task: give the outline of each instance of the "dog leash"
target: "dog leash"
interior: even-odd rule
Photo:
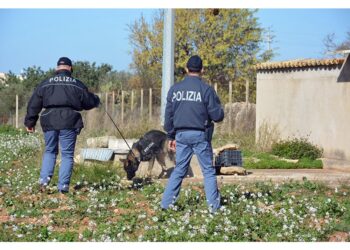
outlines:
[[[100,103],[100,107],[101,105],[104,111],[110,119],[112,122],[114,126],[117,130],[121,136],[128,147],[130,151],[133,155],[135,158],[136,159],[137,159],[136,155],[135,155],[125,138],[115,122],[114,121],[110,114],[107,111],[105,107],[101,101]]]

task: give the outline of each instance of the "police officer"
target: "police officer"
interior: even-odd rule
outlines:
[[[44,191],[52,178],[59,146],[60,143],[61,153],[61,163],[59,171],[58,186],[58,191],[66,194],[69,190],[70,179],[72,173],[74,152],[77,136],[83,127],[82,117],[79,111],[91,109],[98,106],[100,102],[99,97],[89,92],[86,86],[80,81],[71,76],[73,71],[71,59],[64,57],[60,57],[57,63],[56,74],[40,83],[36,88],[33,93],[27,107],[27,112],[24,123],[28,132],[34,132],[37,121],[42,108],[46,108],[40,115],[40,122],[44,134],[45,144],[45,151],[43,157],[40,175],[40,191]]]
[[[192,155],[196,153],[204,178],[204,185],[207,202],[210,211],[215,212],[220,206],[220,194],[218,190],[215,169],[212,165],[213,154],[211,144],[211,137],[213,129],[212,121],[219,122],[223,120],[224,114],[220,101],[213,88],[201,80],[200,75],[203,71],[202,59],[196,55],[189,58],[186,69],[187,75],[184,80],[172,86],[169,91],[167,97],[167,103],[165,111],[165,117],[164,128],[167,132],[169,140],[169,147],[174,151],[176,147],[176,165],[169,179],[161,201],[161,208],[166,209],[177,201],[180,190],[182,181],[187,172]]]

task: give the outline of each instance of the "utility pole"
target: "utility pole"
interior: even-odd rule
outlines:
[[[174,27],[175,13],[174,9],[166,9],[164,15],[164,19],[163,42],[163,54],[162,77],[162,81],[161,104],[161,115],[160,119],[162,124],[164,123],[164,119],[166,103],[167,94],[170,88],[174,83]]]

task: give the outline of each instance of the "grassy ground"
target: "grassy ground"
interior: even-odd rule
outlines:
[[[203,186],[194,184],[184,187],[176,206],[167,211],[162,211],[159,206],[164,186],[157,182],[132,188],[123,186],[120,181],[124,174],[120,167],[109,164],[97,164],[90,166],[76,165],[72,176],[71,191],[68,195],[61,195],[56,192],[57,172],[48,193],[39,193],[37,184],[40,168],[40,140],[34,135],[0,134],[0,241],[329,241],[336,237],[349,241],[350,223],[350,201],[349,197],[350,187],[340,187],[334,190],[309,181],[274,184],[269,182],[246,185],[226,185],[221,187],[223,208],[217,214],[209,214],[205,202]]]
[[[297,161],[292,161],[275,156],[265,150],[261,150],[260,146],[255,144],[255,133],[236,133],[234,134],[219,134],[214,136],[213,143],[213,147],[220,147],[224,145],[233,143],[239,146],[239,148],[242,152],[243,162],[243,166],[247,169],[297,169],[302,168],[321,169],[323,166],[322,161],[318,159],[314,160],[306,159],[301,159]]]
[[[323,165],[321,160],[313,160],[305,158],[303,159],[292,161],[285,159],[279,158],[275,156],[265,152],[252,152],[247,150],[243,152],[243,163],[245,168],[250,169],[297,169],[301,168],[316,169],[321,169]]]

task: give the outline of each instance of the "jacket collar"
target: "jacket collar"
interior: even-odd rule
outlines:
[[[68,70],[58,70],[57,72],[56,70],[56,75],[61,74],[71,76],[72,72],[71,72]]]
[[[200,79],[202,78],[198,75],[186,75],[185,78],[190,79],[192,78],[193,80],[193,78]]]

